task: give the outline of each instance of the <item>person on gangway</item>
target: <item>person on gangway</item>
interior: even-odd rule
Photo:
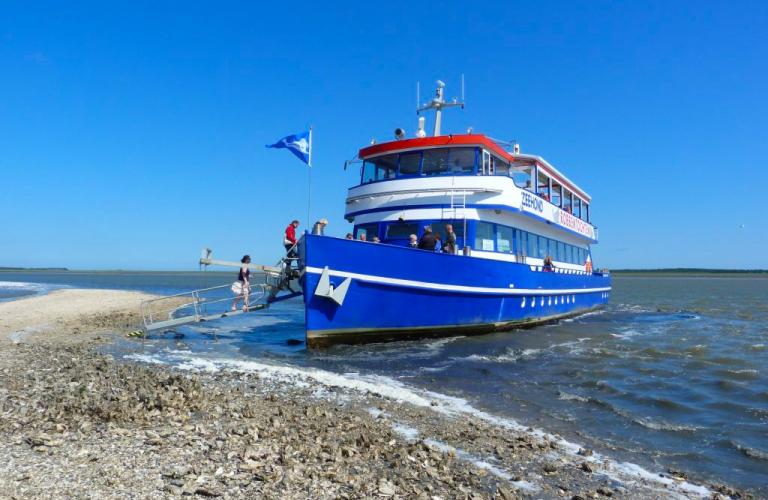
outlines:
[[[288,261],[287,262],[289,268],[292,261],[298,257],[298,253],[296,250],[297,241],[296,234],[296,229],[299,227],[300,223],[299,221],[294,219],[285,229],[284,244],[287,254]]]
[[[236,296],[232,303],[231,310],[236,311],[239,303],[242,299],[243,303],[243,312],[247,312],[249,307],[250,284],[249,280],[250,276],[250,269],[247,267],[251,260],[249,255],[244,255],[240,262],[244,265],[240,268],[237,280],[232,284],[231,289]]]

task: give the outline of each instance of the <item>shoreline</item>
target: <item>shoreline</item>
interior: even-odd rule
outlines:
[[[470,407],[462,400],[439,394],[418,393],[405,387],[398,391],[329,372],[230,360],[211,366],[189,360],[175,368],[159,365],[151,357],[129,356],[133,363],[120,362],[95,351],[94,344],[108,342],[121,330],[136,328],[139,301],[150,296],[137,292],[63,290],[0,304],[0,393],[1,433],[0,496],[60,496],[75,495],[161,497],[184,494],[235,498],[243,496],[282,496],[286,498],[379,496],[383,497],[562,498],[619,497],[652,498],[673,495],[693,498],[747,495],[722,485],[699,486],[672,472],[661,477],[629,464],[620,464],[542,431],[516,425]],[[39,309],[32,317],[7,318],[9,310],[20,312]],[[28,333],[11,342],[11,325]]]

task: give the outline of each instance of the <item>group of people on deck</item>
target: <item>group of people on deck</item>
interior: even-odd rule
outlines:
[[[456,254],[456,235],[451,224],[446,224],[446,235],[444,241],[439,233],[433,232],[431,226],[425,226],[421,239],[417,240],[417,236],[411,233],[409,240],[409,247],[416,248],[423,250],[447,253],[452,254]]]

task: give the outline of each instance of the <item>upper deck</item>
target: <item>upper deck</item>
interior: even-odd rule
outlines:
[[[459,134],[398,140],[366,147],[359,151],[359,156],[363,161],[360,184],[350,189],[348,204],[367,198],[386,196],[393,202],[395,197],[403,204],[408,198],[419,197],[423,203],[428,192],[458,190],[483,190],[488,208],[516,210],[558,225],[592,240],[596,240],[596,232],[590,221],[591,197],[568,178],[539,156],[509,152],[487,136],[480,134]],[[363,206],[348,207],[348,216],[358,212]],[[381,186],[375,184],[399,179],[407,182],[389,182]],[[451,182],[439,180],[451,176]],[[466,203],[468,208],[474,201],[468,199]],[[391,203],[378,204],[382,209]],[[478,204],[477,208],[484,208],[484,204]]]

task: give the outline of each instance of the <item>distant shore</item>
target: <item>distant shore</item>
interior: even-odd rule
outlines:
[[[451,398],[383,390],[374,384],[352,383],[341,374],[252,363],[254,370],[235,364],[220,372],[198,365],[179,370],[153,364],[137,345],[132,364],[115,360],[94,348],[139,325],[138,303],[152,296],[137,292],[67,289],[0,305],[0,497],[160,497],[185,494],[210,497],[355,498],[359,497],[436,498],[596,498],[723,497],[744,494],[721,484],[702,486],[688,482],[683,474],[668,470],[659,475],[629,467],[545,432],[514,425],[482,412],[468,412]]]

